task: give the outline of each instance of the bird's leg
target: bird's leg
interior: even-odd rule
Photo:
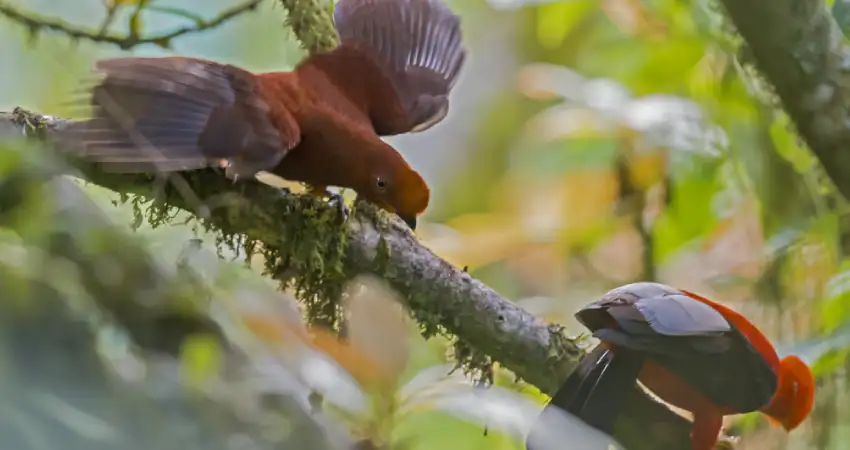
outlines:
[[[342,195],[328,191],[326,186],[318,185],[310,186],[310,193],[320,197],[327,197],[329,205],[337,208],[344,223],[347,220],[349,213],[348,209],[345,205]]]
[[[691,436],[692,450],[714,450],[717,442],[722,424],[723,415],[713,412],[694,412],[694,419],[691,432]]]

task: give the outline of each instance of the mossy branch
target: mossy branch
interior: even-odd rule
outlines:
[[[0,2],[0,14],[10,20],[21,24],[29,30],[31,39],[35,39],[42,30],[48,30],[63,34],[75,40],[81,39],[99,43],[115,45],[122,49],[126,50],[142,45],[153,44],[163,48],[170,48],[171,42],[178,37],[210,30],[218,27],[243,14],[256,9],[263,0],[248,0],[236,6],[223,10],[210,19],[191,16],[193,21],[192,25],[180,27],[164,33],[147,36],[141,36],[136,29],[129,30],[127,34],[123,35],[107,32],[107,28],[114,18],[117,7],[111,7],[107,12],[107,19],[98,31],[87,29],[58,19],[45,16],[13,6],[4,2]],[[170,9],[165,11],[187,17],[187,13]],[[140,6],[134,14],[141,12],[144,8]]]
[[[582,352],[559,326],[547,324],[520,308],[465,272],[452,266],[421,245],[404,224],[367,203],[358,203],[346,223],[340,227],[337,210],[315,197],[286,194],[259,183],[242,182],[234,184],[212,169],[185,173],[182,178],[191,192],[203,202],[200,221],[207,227],[218,231],[227,239],[247,239],[251,242],[262,242],[271,274],[297,284],[300,291],[317,300],[326,295],[334,295],[347,278],[358,273],[373,273],[384,278],[403,297],[427,336],[441,331],[455,336],[468,347],[488,356],[523,379],[551,393],[575,366]],[[617,431],[617,439],[629,449],[682,450],[688,447],[689,422],[637,390]],[[150,214],[155,216],[174,206],[198,215],[200,205],[187,200],[172,183],[163,183],[152,176],[107,174],[83,167],[87,180],[121,194],[134,194],[153,201]],[[50,141],[55,132],[68,124],[70,120],[29,114],[19,110],[14,113],[0,113],[0,134],[4,128],[16,134],[24,133]]]
[[[106,174],[84,167],[86,178],[93,183],[122,194],[133,194],[153,202],[147,216],[153,225],[167,221],[172,207],[183,209],[196,215],[205,227],[216,230],[226,242],[252,252],[255,243],[261,243],[269,274],[286,284],[294,284],[314,314],[313,320],[334,323],[335,307],[330,301],[337,297],[344,281],[354,274],[368,272],[381,276],[403,297],[426,336],[442,332],[456,337],[467,361],[494,361],[551,394],[575,366],[583,353],[560,327],[543,323],[468,274],[448,264],[420,244],[406,226],[369,204],[359,203],[345,224],[340,227],[336,210],[315,197],[286,194],[258,183],[233,184],[213,170],[191,172],[167,182],[152,176]],[[615,433],[618,440],[630,450],[683,450],[688,448],[690,423],[636,388]],[[287,22],[308,52],[327,51],[337,46],[337,36],[332,24],[331,2],[322,0],[279,0],[288,13]],[[19,110],[12,114],[0,114],[0,124],[49,141],[53,133],[67,124],[68,120],[30,114]]]

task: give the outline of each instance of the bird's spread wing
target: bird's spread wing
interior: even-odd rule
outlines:
[[[230,164],[229,174],[243,176],[275,167],[300,138],[298,123],[288,114],[275,114],[283,118],[273,124],[269,117],[270,107],[256,91],[256,78],[250,73],[236,67],[199,59],[176,58],[123,58],[104,60],[97,63],[95,69],[102,76],[86,94],[91,106],[91,117],[72,126],[62,138],[65,146],[87,161],[100,164],[107,171],[128,173],[167,172],[197,169],[221,164],[224,159]]]
[[[341,50],[355,49],[373,60],[390,83],[391,91],[369,88],[380,82],[364,73],[346,73],[347,77],[362,77],[357,81],[369,95],[372,104],[369,112],[375,129],[379,134],[386,135],[422,131],[441,121],[447,113],[449,105],[448,95],[456,81],[465,60],[466,51],[463,46],[459,18],[440,0],[340,0],[335,7],[334,19],[341,43]],[[384,95],[387,91],[396,95]]]

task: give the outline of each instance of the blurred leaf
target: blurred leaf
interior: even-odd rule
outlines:
[[[845,348],[841,349],[832,349],[824,353],[812,366],[812,370],[815,376],[833,373],[842,369],[850,355],[850,348]]]
[[[697,38],[680,38],[657,43],[649,47],[649,56],[642,61],[642,69],[636,72],[625,84],[633,89],[636,95],[643,95],[658,92],[669,92],[671,86],[680,86],[683,80],[682,74],[691,72],[692,68],[701,60],[706,50],[704,42]]]
[[[837,217],[833,214],[825,214],[815,218],[802,236],[794,245],[783,268],[783,278],[788,286],[784,290],[785,296],[789,298],[792,304],[814,301],[823,297],[831,276],[838,270],[839,263],[838,246],[835,238],[839,232]]]
[[[825,299],[821,304],[821,319],[823,328],[825,333],[832,333],[850,321],[850,262],[846,261],[841,264],[839,271],[827,282],[825,295]]]
[[[831,11],[832,15],[839,27],[846,37],[850,37],[850,0],[834,0]]]
[[[558,410],[549,410],[546,415],[540,416],[540,406],[519,393],[496,386],[485,389],[468,386],[458,386],[453,389],[444,391],[417,404],[417,409],[424,411],[441,411],[463,420],[471,422],[505,434],[519,441],[524,440],[526,432],[538,421],[542,421],[540,428],[541,432],[534,442],[535,448],[559,448],[565,442],[570,442],[570,445],[583,450],[612,450],[620,448],[613,439],[595,430],[573,416]]]
[[[702,235],[710,230],[718,220],[712,209],[712,201],[721,186],[710,164],[706,164],[689,173],[678,173],[674,174],[673,191],[673,203],[662,214],[655,223],[655,231],[656,235],[655,246],[656,258],[662,259],[675,252],[684,244]]]
[[[585,77],[575,71],[563,66],[545,63],[532,63],[522,66],[517,76],[517,90],[531,99],[540,101],[560,98],[573,98],[580,94],[586,82]]]
[[[602,0],[600,6],[614,24],[624,33],[645,38],[663,38],[667,33],[666,25],[648,9],[644,3],[636,0]]]
[[[537,18],[537,26],[536,33],[539,44],[545,48],[557,48],[573,27],[580,21],[590,12],[594,10],[596,6],[594,2],[587,0],[575,0],[573,1],[566,1],[554,2],[540,5],[536,8]]]
[[[517,170],[537,175],[565,175],[571,172],[580,172],[601,167],[609,167],[620,145],[619,141],[614,138],[593,138],[550,141],[537,148],[519,153],[517,160]]]
[[[825,333],[824,335],[801,341],[784,343],[779,344],[775,346],[780,357],[791,355],[796,355],[805,361],[816,364],[823,358],[827,358],[823,361],[823,368],[830,367],[834,360],[832,360],[835,352],[844,352],[850,349],[850,327],[845,323],[842,327],[830,333]]]
[[[645,45],[641,45],[632,38],[612,38],[604,41],[604,46],[597,42],[591,42],[580,50],[577,66],[584,75],[591,77],[610,77],[627,85],[633,87],[629,82],[636,77],[635,73],[643,67],[651,49]]]
[[[380,371],[385,371],[389,379],[383,381],[388,384],[383,388],[393,391],[396,383],[406,367],[410,354],[410,343],[408,337],[407,315],[398,300],[398,296],[384,281],[371,276],[360,275],[347,285],[345,306],[349,313],[347,328],[347,335],[349,344],[381,367]]]
[[[300,327],[292,327],[290,323],[280,321],[273,316],[264,315],[242,314],[241,319],[242,323],[255,337],[264,342],[273,343],[284,345],[290,345],[294,339],[306,339],[306,330]]]
[[[338,361],[348,359],[339,357],[339,352],[326,351],[333,348],[338,349],[340,348],[324,345],[320,347],[324,352],[312,352],[301,349],[297,351],[297,361],[294,365],[298,370],[300,376],[307,386],[322,395],[324,400],[352,415],[361,416],[367,414],[369,410],[369,403],[366,394],[353,376]],[[337,353],[335,356],[330,353]]]
[[[399,396],[404,403],[414,396],[419,396],[430,389],[437,389],[448,381],[455,383],[470,384],[461,371],[455,371],[455,364],[443,364],[424,368],[405,384],[399,392]]]
[[[207,381],[217,373],[221,367],[223,357],[221,348],[217,338],[207,334],[195,334],[187,337],[181,346],[180,355],[181,370],[185,381],[191,386],[196,386],[202,384]]]

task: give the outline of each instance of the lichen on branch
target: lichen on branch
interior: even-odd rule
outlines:
[[[332,14],[332,0],[278,0],[287,12],[286,24],[300,41],[303,49],[310,53],[324,52],[335,49],[338,44],[338,35],[333,25]]]

